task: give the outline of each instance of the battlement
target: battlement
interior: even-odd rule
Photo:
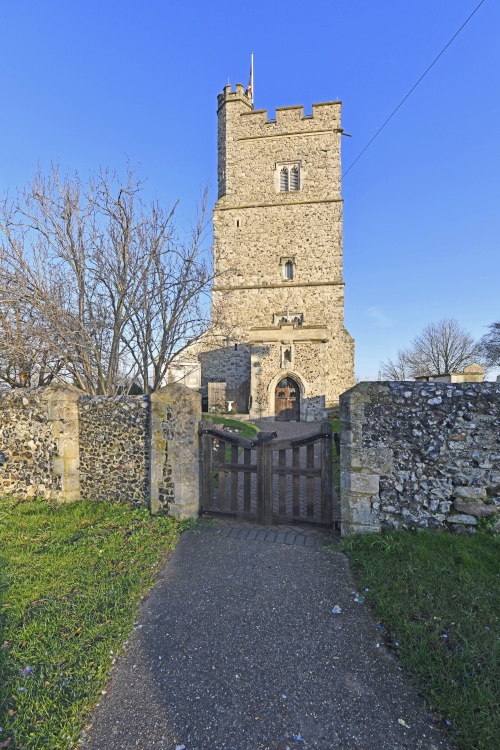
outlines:
[[[218,95],[217,99],[218,101],[218,112],[222,106],[228,102],[240,102],[252,109],[253,107],[251,97],[247,93],[244,86],[238,82],[234,92],[230,84],[225,86],[222,93]]]
[[[277,107],[275,118],[270,118],[266,109],[253,109],[252,101],[242,84],[237,84],[234,92],[231,86],[227,85],[218,97],[218,111],[228,103],[239,103],[238,114],[242,117],[241,124],[237,126],[241,133],[241,137],[255,137],[288,132],[302,132],[313,131],[319,128],[337,131],[341,131],[340,124],[341,101],[333,101],[321,102],[312,104],[312,115],[305,115],[303,105],[296,105]]]
[[[267,110],[263,109],[242,113],[246,116],[261,115],[260,119],[269,124],[273,124],[280,121],[286,117],[287,119],[291,116],[298,120],[312,120],[320,114],[319,108],[327,108],[331,111],[341,106],[341,101],[332,101],[328,102],[315,103],[312,105],[313,113],[310,115],[304,115],[304,105],[294,105],[279,107],[276,108],[276,118],[269,118]],[[321,114],[326,110],[322,109]]]

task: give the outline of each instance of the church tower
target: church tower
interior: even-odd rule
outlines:
[[[255,110],[243,86],[237,83],[235,92],[227,85],[218,98],[218,199],[214,212],[214,261],[217,278],[213,293],[213,304],[225,326],[225,351],[219,350],[219,367],[210,356],[212,380],[216,370],[227,380],[227,389],[248,386],[250,415],[255,418],[312,420],[324,418],[325,410],[337,404],[339,395],[354,384],[354,342],[344,327],[344,287],[342,271],[342,210],[340,149],[341,133],[341,102],[314,103],[311,116],[304,115],[302,106],[276,108],[276,119],[269,119],[266,110]]]

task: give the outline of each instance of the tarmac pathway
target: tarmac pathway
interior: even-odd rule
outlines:
[[[199,529],[185,533],[161,572],[156,586],[144,602],[127,650],[115,666],[108,691],[96,710],[86,746],[94,750],[295,750],[435,750],[449,748],[439,732],[432,728],[426,709],[394,657],[380,646],[380,632],[365,606],[354,601],[355,587],[344,556],[322,545],[332,539],[317,532],[313,544],[292,540],[288,533],[208,521]],[[339,604],[340,614],[331,612]]]

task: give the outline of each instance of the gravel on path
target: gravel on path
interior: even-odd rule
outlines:
[[[158,584],[144,601],[129,647],[116,664],[108,691],[95,711],[88,746],[93,750],[287,750],[436,750],[450,747],[431,723],[425,707],[395,658],[379,644],[380,631],[364,605],[355,602],[355,586],[344,555],[324,548],[293,544],[262,543],[248,537],[228,537],[203,528],[185,533],[159,575]]]

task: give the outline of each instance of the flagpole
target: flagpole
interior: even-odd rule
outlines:
[[[255,98],[254,97],[254,54],[255,53],[251,52],[251,80],[252,100],[252,107],[254,107]]]

